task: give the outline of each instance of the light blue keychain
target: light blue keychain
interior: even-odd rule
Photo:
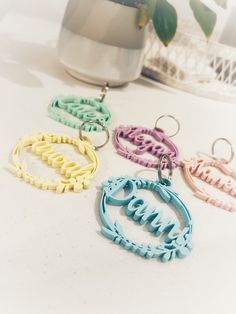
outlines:
[[[182,258],[188,254],[192,247],[191,243],[192,233],[192,218],[187,208],[178,195],[171,187],[171,179],[173,172],[173,167],[172,162],[168,155],[163,155],[160,159],[158,170],[159,181],[152,181],[145,179],[134,177],[125,176],[113,178],[104,183],[100,207],[100,215],[102,223],[102,234],[109,239],[120,245],[126,249],[143,257],[150,258],[158,258],[164,262],[169,261],[176,257]],[[118,221],[112,222],[108,213],[108,206],[123,206],[126,215],[142,225],[146,224],[149,231],[153,233],[158,237],[164,238],[163,243],[154,246],[149,244],[145,245],[136,243],[128,239],[124,233],[123,229]],[[173,207],[182,218],[182,223],[183,227],[180,227],[180,222],[174,218],[163,217],[162,211],[152,207],[149,207],[147,202],[142,198],[137,195],[138,191],[142,189],[149,190],[153,192],[163,201]],[[170,172],[168,179],[162,177],[162,168],[164,159],[168,160]],[[129,194],[122,198],[115,196],[122,190],[129,190]]]

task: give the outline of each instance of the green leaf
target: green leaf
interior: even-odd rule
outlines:
[[[225,9],[227,8],[227,6],[228,0],[214,0],[216,4],[220,6]]]
[[[152,18],[155,10],[156,4],[158,0],[147,0],[147,4],[149,8],[149,13],[151,18]]]
[[[208,7],[199,0],[190,0],[190,5],[196,19],[206,36],[208,38],[211,36],[213,31],[216,24],[217,17],[215,12],[214,12]]]
[[[169,46],[168,45],[175,35],[176,34],[177,26],[177,13],[175,9],[168,1],[164,0],[157,0],[156,5],[153,16],[153,24],[155,29],[158,36],[165,46]]]
[[[145,27],[153,16],[153,15],[157,0],[146,0],[145,4],[141,4],[138,6],[139,10],[138,26],[141,28]]]
[[[138,24],[139,28],[141,28],[145,27],[148,23],[150,19],[150,14],[148,5],[143,4],[145,5],[140,5],[139,10],[139,15]]]

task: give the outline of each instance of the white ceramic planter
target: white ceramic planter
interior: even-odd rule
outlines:
[[[146,38],[146,33],[145,29],[139,29],[137,25],[138,9],[125,6],[106,0],[69,0],[63,22],[58,44],[59,58],[61,62],[69,73],[75,77],[94,84],[102,85],[107,81],[112,86],[122,85],[138,78],[141,72],[143,61],[143,54]]]

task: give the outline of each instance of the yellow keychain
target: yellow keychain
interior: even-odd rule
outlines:
[[[14,148],[12,154],[12,163],[10,166],[10,170],[18,177],[40,189],[56,191],[58,193],[63,193],[70,191],[79,192],[89,187],[91,179],[94,177],[98,169],[100,162],[96,151],[106,145],[110,138],[108,128],[98,121],[89,121],[82,124],[79,131],[79,138],[75,138],[65,135],[50,133],[38,133],[24,137]],[[60,180],[52,181],[39,178],[28,172],[28,168],[25,162],[21,158],[20,156],[23,150],[29,148],[30,148],[32,153],[39,157],[51,167],[58,170],[61,176]],[[86,124],[95,124],[93,123],[99,124],[106,133],[107,137],[105,143],[99,146],[94,146],[88,137],[83,136],[82,132]],[[74,146],[79,153],[85,156],[89,159],[89,163],[85,166],[82,167],[77,161],[73,161],[64,154],[55,149],[56,144],[68,144]]]

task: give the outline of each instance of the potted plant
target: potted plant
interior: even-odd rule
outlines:
[[[151,20],[158,36],[164,45],[168,45],[175,35],[177,28],[177,12],[173,5],[167,0],[69,0],[63,21],[58,46],[60,60],[70,74],[78,78],[91,83],[102,85],[107,81],[112,86],[120,85],[138,78],[141,72],[143,59],[143,53],[145,45],[147,32],[146,26]],[[217,18],[215,13],[200,0],[188,0],[196,19],[207,38],[212,34]],[[222,7],[226,7],[226,0],[212,0]],[[187,1],[182,5],[188,5]]]

